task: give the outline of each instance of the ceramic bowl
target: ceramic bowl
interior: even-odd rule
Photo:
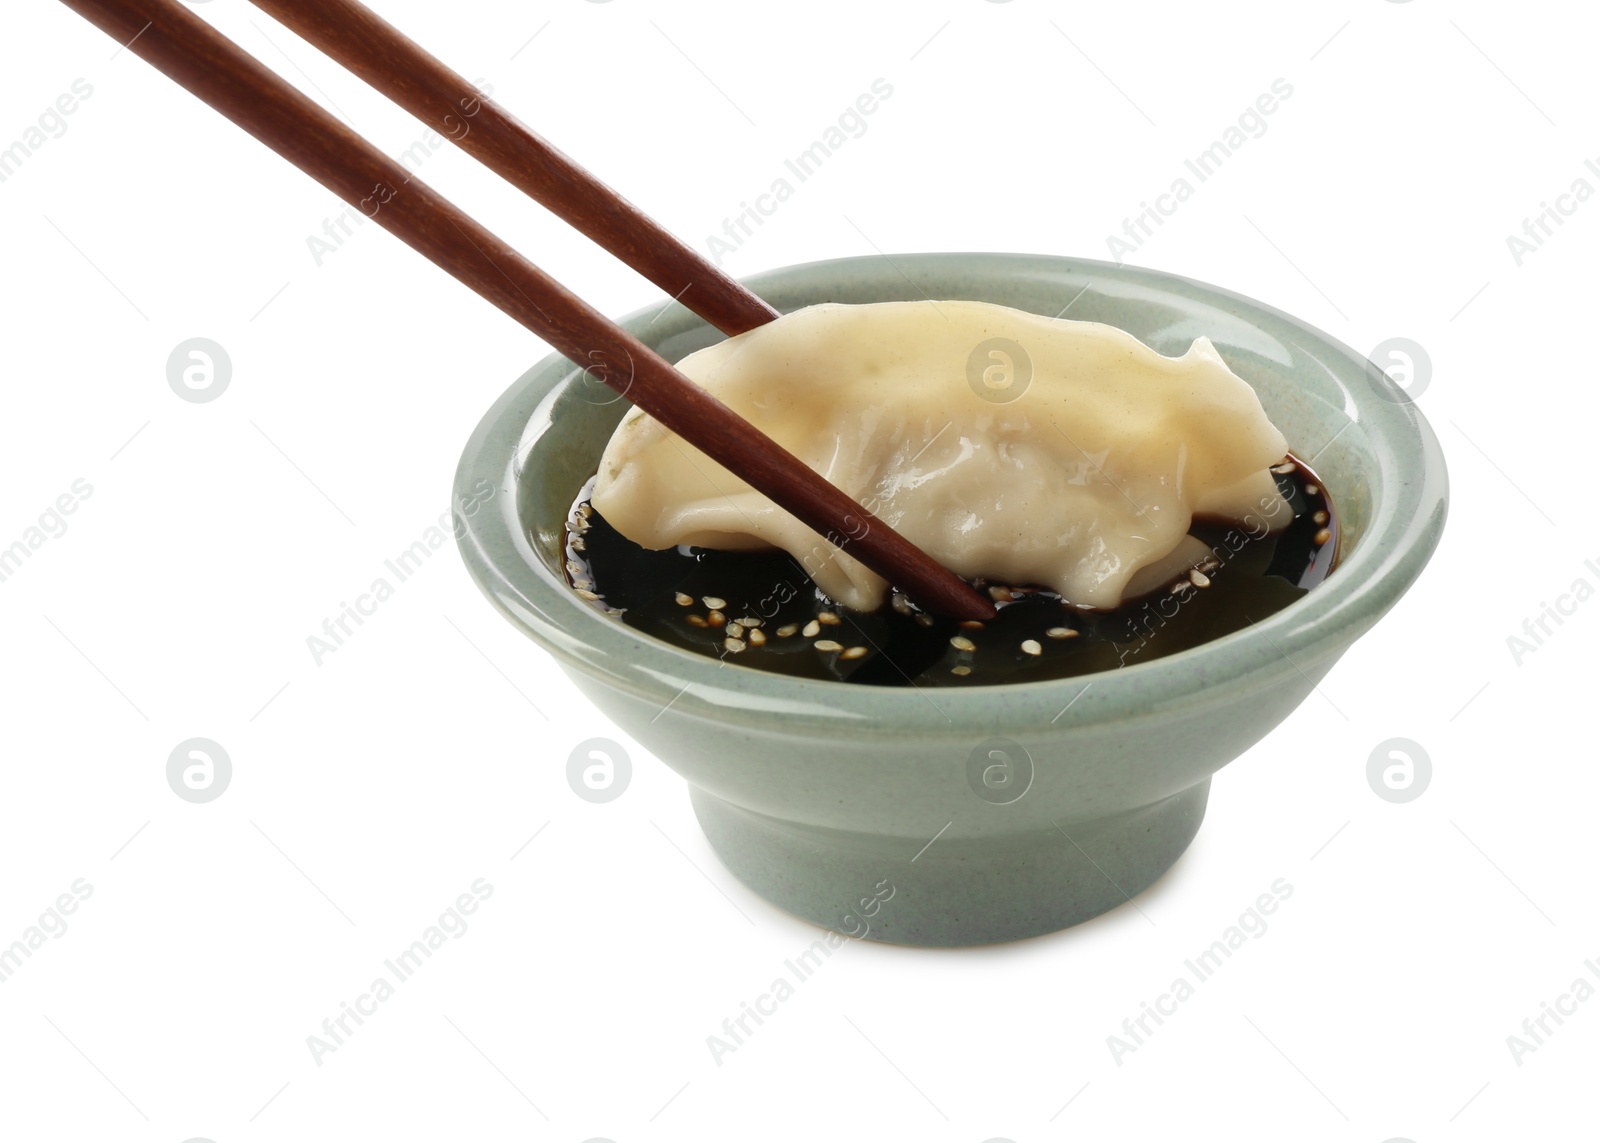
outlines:
[[[840,933],[911,945],[954,946],[1006,941],[1061,929],[1123,904],[1155,881],[1185,850],[1202,821],[1211,776],[1292,713],[1339,658],[1410,587],[1435,549],[1446,519],[1446,468],[1436,437],[1403,391],[1363,356],[1297,319],[1227,290],[1149,270],[1076,259],[1002,254],[930,254],[823,261],[764,273],[747,284],[783,311],[821,302],[973,299],[1115,325],[1174,357],[1206,334],[1329,488],[1342,521],[1341,563],[1326,582],[1287,608],[1244,630],[1159,660],[1066,680],[928,690],[802,680],[693,654],[638,634],[575,597],[562,579],[563,521],[628,404],[557,356],[530,369],[489,410],[466,446],[455,484],[460,544],[469,572],[504,616],[551,655],[608,719],[688,780],[694,810],[715,853],[738,878],[783,909]],[[622,323],[672,361],[722,336],[677,306],[642,310]],[[513,492],[479,503],[484,483]]]

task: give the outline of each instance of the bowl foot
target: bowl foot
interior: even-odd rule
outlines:
[[[722,862],[744,883],[782,909],[846,936],[916,946],[954,947],[1004,942],[1064,929],[1123,904],[1158,879],[1188,847],[1203,819],[1210,779],[1161,802],[1113,817],[1070,823],[1038,831],[973,838],[940,837],[920,852],[923,841],[833,830],[783,821],[745,810],[691,786],[691,801],[705,834]]]

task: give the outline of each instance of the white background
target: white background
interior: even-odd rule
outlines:
[[[490,610],[447,547],[319,667],[305,641],[446,510],[458,451],[485,409],[546,348],[371,224],[316,265],[306,242],[342,205],[65,8],[40,1],[8,13],[0,75],[0,147],[20,138],[77,78],[94,92],[0,187],[5,400],[0,426],[0,547],[18,539],[79,478],[94,491],[0,589],[5,662],[0,944],[17,940],[80,877],[94,892],[0,987],[0,1134],[21,1139],[815,1139],[1036,1140],[1107,1137],[1429,1141],[1591,1136],[1600,998],[1585,1002],[1520,1062],[1506,1040],[1598,963],[1593,696],[1600,602],[1587,601],[1518,663],[1506,640],[1581,578],[1596,586],[1593,336],[1600,206],[1588,201],[1518,266],[1505,240],[1600,160],[1591,14],[1578,5],[1465,3],[993,4],[380,3],[379,10],[697,246],[882,77],[893,98],[725,264],[735,275],[831,255],[989,249],[1107,257],[1107,240],[1280,77],[1293,97],[1128,260],[1221,284],[1295,313],[1364,351],[1399,335],[1426,347],[1433,373],[1420,402],[1451,460],[1451,526],[1422,582],[1278,730],[1217,777],[1206,825],[1174,871],[1135,903],[1068,932],[970,952],[849,944],[720,1066],[705,1042],[820,932],[766,905],[722,869],[699,834],[681,781],[592,710],[543,654]],[[459,154],[440,149],[421,174],[608,313],[650,305],[660,294]],[[241,0],[196,10],[396,155],[424,129]],[[1269,925],[1133,1054],[1115,1062],[1106,1042],[1279,877],[1294,890]],[[479,877],[494,888],[469,925],[319,1065],[307,1040]],[[563,777],[568,751],[589,737],[620,739],[635,761],[633,785],[609,805],[580,801]],[[215,339],[232,359],[231,386],[210,404],[181,401],[166,382],[167,355],[190,337]],[[166,783],[168,753],[201,735],[232,756],[232,785],[208,805],[182,801]],[[1395,735],[1422,745],[1435,771],[1422,797],[1391,805],[1367,785],[1368,754]]]

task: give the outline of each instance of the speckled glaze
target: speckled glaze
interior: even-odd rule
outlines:
[[[782,908],[839,932],[911,945],[958,946],[1011,940],[1065,928],[1123,903],[1155,881],[1189,845],[1203,817],[1210,777],[1297,708],[1343,652],[1390,608],[1423,569],[1445,526],[1447,477],[1437,438],[1403,392],[1363,356],[1294,318],[1236,294],[1164,273],[1085,260],[1001,254],[928,254],[816,262],[754,277],[748,285],[783,311],[821,302],[973,298],[1043,314],[1113,323],[1167,355],[1183,354],[1195,336],[1208,335],[1237,374],[1253,386],[1298,455],[1313,460],[1341,513],[1343,557],[1336,573],[1307,597],[1249,629],[1169,657],[1077,679],[928,691],[792,679],[680,651],[606,618],[572,595],[562,579],[561,543],[565,514],[627,405],[558,356],[546,359],[518,380],[487,413],[465,448],[456,481],[460,546],[469,570],[496,608],[551,654],[607,717],[687,779],[695,811],[713,847],[730,871]],[[672,361],[721,337],[677,306],[640,311],[622,323]],[[1025,749],[1033,773],[1024,793],[1003,805],[981,796],[978,774],[996,738]],[[512,492],[477,505],[481,481]]]

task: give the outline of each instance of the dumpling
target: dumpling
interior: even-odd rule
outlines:
[[[1198,338],[1182,358],[1164,357],[1121,330],[1099,323],[1054,320],[983,302],[917,302],[814,305],[690,355],[677,368],[942,564],[965,578],[1048,586],[1079,607],[1114,608],[1138,572],[1177,559],[1196,513],[1261,529],[1286,524],[1292,515],[1268,471],[1288,450],[1251,388],[1228,368],[1207,338]],[[779,547],[795,555],[824,593],[842,606],[869,611],[884,602],[886,582],[850,556],[848,536],[824,538],[636,408],[619,423],[602,457],[591,503],[622,535],[648,549],[685,545],[737,550]]]

